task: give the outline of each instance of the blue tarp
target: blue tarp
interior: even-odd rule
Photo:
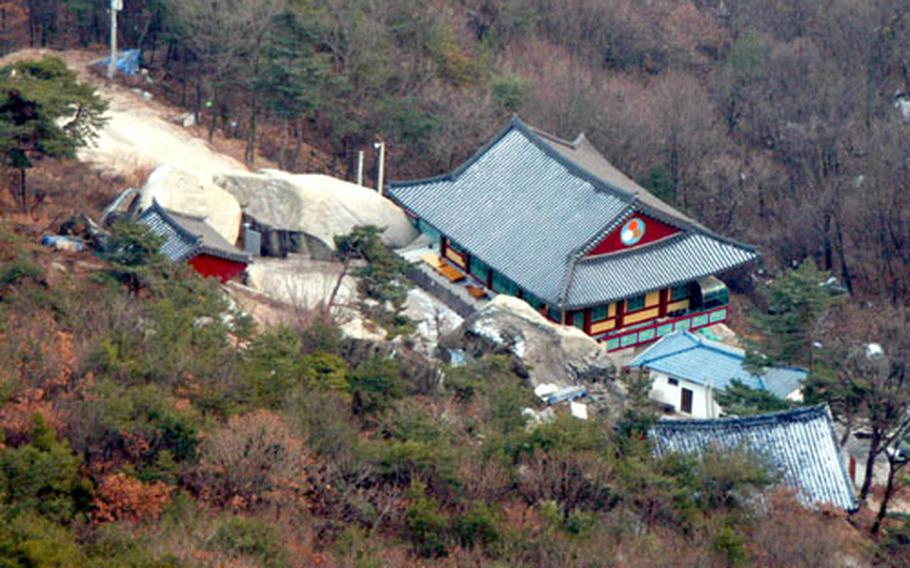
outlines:
[[[138,72],[141,59],[141,50],[137,49],[130,49],[117,52],[116,68],[118,72],[122,73],[128,76],[133,76]],[[110,56],[96,62],[97,65],[107,68],[110,62]]]
[[[66,250],[76,252],[82,252],[84,249],[84,245],[80,240],[64,235],[44,235],[41,241],[42,245],[57,249],[58,250]]]

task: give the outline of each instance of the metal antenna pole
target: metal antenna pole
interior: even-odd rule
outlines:
[[[357,185],[362,186],[363,184],[363,178],[364,156],[364,150],[358,151],[357,166],[357,175],[356,179],[357,181]]]
[[[122,8],[122,0],[110,0],[110,13],[111,17],[110,36],[110,60],[107,72],[107,77],[109,80],[113,80],[116,70],[117,48],[117,14]]]

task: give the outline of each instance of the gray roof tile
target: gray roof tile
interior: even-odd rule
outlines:
[[[662,420],[657,422],[649,433],[657,456],[675,452],[700,454],[711,447],[721,450],[747,449],[764,456],[782,476],[782,484],[796,491],[798,497],[807,505],[831,504],[842,509],[851,511],[857,508],[857,500],[853,485],[843,464],[830,412],[825,404],[788,411],[741,418],[728,418],[704,420]]]
[[[526,290],[550,304],[572,309],[600,304],[728,270],[758,258],[751,248],[719,237],[653,196],[611,165],[582,137],[571,143],[536,130],[515,119],[472,158],[449,175],[409,182],[389,183],[388,196]],[[636,210],[681,228],[686,233],[645,247],[588,260],[582,258],[585,252]]]
[[[183,262],[201,253],[238,262],[249,262],[249,256],[238,249],[226,240],[201,218],[187,215],[164,209],[154,200],[153,204],[140,215],[139,221],[149,227],[152,232],[166,239],[159,252],[175,262]]]
[[[575,265],[573,277],[567,292],[565,302],[568,307],[582,307],[629,297],[646,292],[672,286],[735,268],[754,260],[756,256],[754,252],[699,232],[683,232],[649,245],[613,254],[581,259]]]

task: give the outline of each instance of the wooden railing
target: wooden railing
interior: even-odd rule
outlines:
[[[641,345],[655,341],[674,331],[685,330],[697,330],[726,320],[730,307],[726,305],[712,309],[696,312],[675,318],[658,320],[645,326],[619,330],[615,332],[609,333],[597,338],[598,341],[605,343],[607,351],[615,351]]]

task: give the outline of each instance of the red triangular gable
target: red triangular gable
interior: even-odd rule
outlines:
[[[600,241],[586,256],[593,256],[617,252],[644,245],[662,239],[679,232],[680,229],[639,213],[635,213]]]

